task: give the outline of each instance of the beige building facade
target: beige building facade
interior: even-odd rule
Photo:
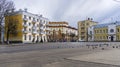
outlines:
[[[68,25],[68,22],[49,22],[50,36],[51,34],[50,39],[52,41],[63,41],[61,42],[66,41],[76,41],[77,40],[77,36],[78,32],[77,34],[77,29]]]
[[[97,24],[97,22],[95,22],[91,19],[93,18],[88,18],[87,20],[81,21],[78,22],[78,40],[81,41],[88,41],[88,35],[89,37],[88,32],[88,28],[92,26]]]

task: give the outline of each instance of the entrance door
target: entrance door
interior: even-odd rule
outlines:
[[[111,37],[111,41],[114,41],[114,37],[112,35]]]

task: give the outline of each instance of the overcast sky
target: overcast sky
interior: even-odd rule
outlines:
[[[13,0],[15,4],[17,10],[18,9],[22,9],[27,8],[29,13],[30,12],[36,14],[41,14],[45,17],[49,19],[51,21],[65,21],[69,22],[69,25],[76,27],[77,27],[77,22],[83,20],[84,20],[88,17],[94,18],[93,19],[93,20],[98,22],[101,23],[106,23],[112,21],[120,20],[120,2],[116,2],[113,0]]]

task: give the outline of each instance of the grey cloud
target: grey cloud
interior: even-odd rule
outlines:
[[[44,15],[44,16],[49,18],[51,22],[52,21],[67,21],[71,24],[70,25],[77,27],[77,23],[79,20],[83,20],[87,18],[85,17],[90,17],[94,18],[95,21],[102,22],[102,20],[106,20],[110,17],[109,16],[115,15],[113,14],[116,14],[115,17],[117,14],[115,12],[120,10],[116,10],[120,8],[116,7],[119,6],[120,3],[117,3],[112,0],[13,0],[16,4],[16,8],[23,8],[27,7],[30,11],[30,12],[35,13],[40,13]]]

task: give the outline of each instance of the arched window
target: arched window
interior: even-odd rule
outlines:
[[[110,29],[110,32],[113,33],[114,31],[114,29]]]

